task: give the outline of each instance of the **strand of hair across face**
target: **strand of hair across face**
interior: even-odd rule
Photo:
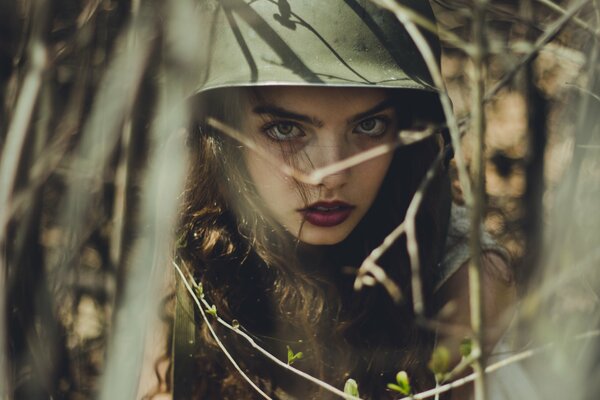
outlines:
[[[279,359],[260,346],[247,334],[224,320],[217,315],[215,315],[217,322],[244,338],[250,345],[276,364],[342,398],[349,400],[362,400],[361,398],[345,393],[341,390],[323,381],[284,362]],[[173,265],[186,288],[202,315],[203,319],[208,326],[213,337],[219,346],[225,353],[229,359],[240,373],[253,387],[267,398],[270,398],[261,391],[239,367],[228,352],[212,328],[204,310],[203,306],[210,310],[211,306],[202,296],[198,298],[182,271],[174,260]],[[195,287],[199,287],[191,277],[190,280]]]

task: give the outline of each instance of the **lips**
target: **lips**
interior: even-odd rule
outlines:
[[[314,203],[305,208],[299,210],[307,222],[313,225],[321,227],[332,227],[343,223],[350,215],[355,207],[347,203],[340,201],[335,201],[331,202],[320,202]]]

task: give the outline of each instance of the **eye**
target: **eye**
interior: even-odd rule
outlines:
[[[277,141],[285,141],[304,136],[304,133],[295,123],[283,121],[285,122],[277,122],[271,123],[267,125],[263,128],[263,132],[270,138]]]
[[[387,119],[380,117],[373,117],[364,120],[358,123],[354,130],[355,133],[362,134],[372,137],[377,137],[383,135],[387,131],[388,123]]]

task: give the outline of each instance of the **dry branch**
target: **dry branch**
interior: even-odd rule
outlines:
[[[10,369],[8,357],[6,332],[9,332],[6,326],[7,316],[6,296],[10,293],[7,283],[8,271],[6,245],[8,223],[11,217],[10,211],[19,163],[24,150],[28,128],[30,124],[33,111],[38,99],[39,92],[42,82],[42,74],[46,65],[47,57],[46,49],[42,43],[41,37],[36,34],[32,38],[29,48],[31,63],[27,74],[21,88],[0,158],[0,398],[9,398],[9,392],[11,385],[8,379]],[[35,22],[41,25],[41,10],[45,9],[44,1],[36,6],[36,18]],[[40,28],[35,29],[39,35]]]
[[[422,316],[424,311],[423,290],[423,285],[421,279],[421,272],[418,247],[416,232],[416,218],[422,201],[429,185],[435,177],[446,155],[444,147],[442,148],[426,173],[412,199],[407,210],[405,221],[407,240],[407,249],[409,256],[411,268],[411,283],[413,295],[413,307],[417,316]]]
[[[526,350],[515,354],[504,359],[489,365],[484,369],[484,374],[490,374],[498,370],[527,359],[539,354],[543,354],[557,345],[552,343],[550,344],[533,349]],[[404,397],[397,400],[420,400],[438,396],[451,390],[457,388],[474,381],[477,377],[478,373],[473,373],[444,385],[407,397]],[[600,336],[600,331],[596,330],[582,333],[574,336],[570,341],[579,341],[587,339],[596,338]]]
[[[310,382],[311,382],[338,396],[348,400],[362,400],[358,397],[349,395],[325,382],[306,373],[290,365],[283,362],[256,343],[253,338],[241,330],[241,327],[235,327],[221,318],[217,314],[216,318],[217,322],[243,338],[255,349],[279,366]],[[198,298],[179,266],[173,261],[173,265],[176,270],[179,277],[202,314],[203,318],[211,331],[211,335],[220,343],[216,334],[206,317],[203,307],[210,309],[211,305],[202,297]],[[196,288],[198,286],[191,277],[189,279]],[[222,344],[218,345],[223,349],[226,349]],[[231,357],[230,361],[235,362]],[[244,374],[240,371],[245,378]]]
[[[453,112],[451,101],[446,91],[440,67],[432,50],[426,39],[403,9],[399,7],[397,2],[390,0],[372,0],[372,1],[394,13],[399,21],[405,28],[420,52],[426,64],[430,74],[437,89],[444,115],[450,134],[455,155],[459,179],[463,192],[466,204],[471,206],[472,202],[471,185],[462,150],[460,130],[456,119]]]
[[[251,138],[226,124],[211,117],[207,119],[208,125],[222,132],[226,135],[235,140],[281,171],[285,175],[295,179],[299,182],[311,185],[319,185],[327,176],[332,175],[393,151],[400,146],[405,145],[409,145],[429,137],[438,130],[435,128],[428,128],[422,131],[400,131],[397,136],[396,140],[392,143],[379,145],[323,167],[315,169],[308,173],[302,171],[280,160],[259,145]]]
[[[484,157],[485,127],[484,92],[486,65],[488,53],[488,46],[485,28],[488,0],[476,0],[474,6],[472,28],[472,39],[475,45],[472,57],[473,65],[472,88],[471,119],[473,139],[473,152],[471,170],[474,187],[471,214],[471,223],[469,247],[471,256],[468,267],[469,296],[471,328],[473,332],[472,345],[472,353],[474,357],[473,368],[476,373],[474,390],[475,400],[483,400],[487,398],[485,376],[482,372],[485,365],[485,358],[482,349],[484,324],[483,317],[482,271],[481,228],[485,210],[485,161]]]
[[[531,49],[523,56],[519,60],[512,68],[511,70],[504,74],[502,78],[484,95],[484,102],[488,102],[498,94],[502,88],[512,81],[521,68],[529,62],[532,58],[536,56],[541,49],[548,43],[553,40],[563,27],[570,22],[574,15],[582,9],[591,0],[577,0],[564,14],[564,15],[547,28],[543,35],[540,36],[533,45]]]
[[[173,262],[173,265],[186,289],[194,301],[200,313],[205,324],[209,330],[211,335],[220,349],[234,367],[246,382],[258,393],[265,399],[271,399],[257,384],[253,382],[251,378],[244,372],[219,338],[214,329],[206,314],[205,308],[210,310],[210,305],[205,302],[204,306],[201,304],[193,290],[177,264]],[[234,331],[240,333],[229,324],[219,318],[218,317],[220,323]]]
[[[568,11],[556,3],[549,0],[534,0],[541,4],[558,13],[563,15],[567,15]],[[598,35],[598,32],[587,23],[581,19],[575,16],[572,17],[572,22],[581,28],[594,35]]]

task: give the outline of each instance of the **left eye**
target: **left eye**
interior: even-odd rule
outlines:
[[[278,141],[284,141],[291,140],[305,135],[300,128],[293,123],[289,122],[276,122],[266,126],[263,130],[266,135],[273,140]]]
[[[360,134],[364,134],[369,136],[374,137],[380,136],[386,132],[387,128],[387,122],[381,118],[375,117],[361,121],[355,128],[353,132]]]

